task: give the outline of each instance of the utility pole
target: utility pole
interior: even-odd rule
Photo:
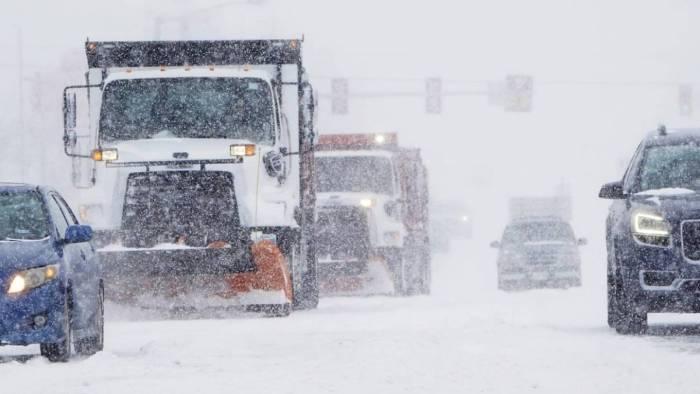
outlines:
[[[17,78],[18,82],[18,112],[19,116],[18,121],[18,129],[20,134],[19,138],[20,146],[19,151],[21,156],[24,152],[25,154],[26,140],[27,140],[25,132],[24,121],[24,72],[23,49],[23,38],[22,27],[17,27],[17,40],[18,74]],[[22,182],[26,180],[26,166],[20,164],[20,173]]]

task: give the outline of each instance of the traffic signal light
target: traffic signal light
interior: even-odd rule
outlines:
[[[685,117],[689,117],[692,115],[693,103],[693,92],[692,85],[686,84],[680,84],[679,87],[679,97],[678,95],[679,103],[679,107],[680,115]]]
[[[349,108],[349,86],[347,78],[334,78],[331,82],[332,109],[332,113],[342,115],[348,114]]]
[[[504,107],[505,111],[510,112],[529,112],[532,110],[533,98],[533,77],[529,75],[508,75],[506,78],[506,93]]]
[[[442,111],[442,80],[439,78],[428,78],[426,81],[426,112],[429,114],[440,114]]]

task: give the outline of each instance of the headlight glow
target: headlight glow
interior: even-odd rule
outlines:
[[[256,146],[253,144],[247,144],[243,145],[230,145],[230,155],[234,157],[254,156],[256,152]]]
[[[364,207],[365,208],[370,208],[374,205],[374,201],[373,200],[368,198],[365,198],[360,200],[360,206]]]
[[[58,276],[59,269],[59,265],[48,265],[48,266],[21,271],[15,274],[7,291],[8,294],[18,294],[30,289],[36,288],[54,279]]]
[[[632,215],[632,233],[645,236],[664,237],[668,237],[670,234],[670,225],[662,216],[657,214],[644,212],[638,212]]]

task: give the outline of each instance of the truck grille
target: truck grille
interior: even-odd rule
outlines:
[[[239,223],[232,174],[228,172],[212,171],[165,171],[133,173],[128,176],[121,228],[125,231],[124,240],[125,246],[140,247],[151,247],[157,243],[173,243],[184,238],[185,245],[194,246],[206,246],[208,242],[236,239]]]
[[[334,207],[319,209],[316,224],[317,241],[316,246],[319,259],[330,259],[336,261],[367,261],[369,257],[369,232],[366,213],[359,207]]]
[[[700,261],[700,220],[693,220],[691,221],[684,221],[681,225],[682,248],[684,256],[688,259],[694,261]]]

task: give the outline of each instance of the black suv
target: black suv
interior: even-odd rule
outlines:
[[[607,279],[608,291],[608,324],[622,334],[642,334],[647,328],[647,313],[662,312],[700,312],[700,130],[680,130],[667,132],[666,127],[661,127],[640,143],[622,181],[603,185],[599,197],[613,200],[606,223],[606,232],[608,259]]]

